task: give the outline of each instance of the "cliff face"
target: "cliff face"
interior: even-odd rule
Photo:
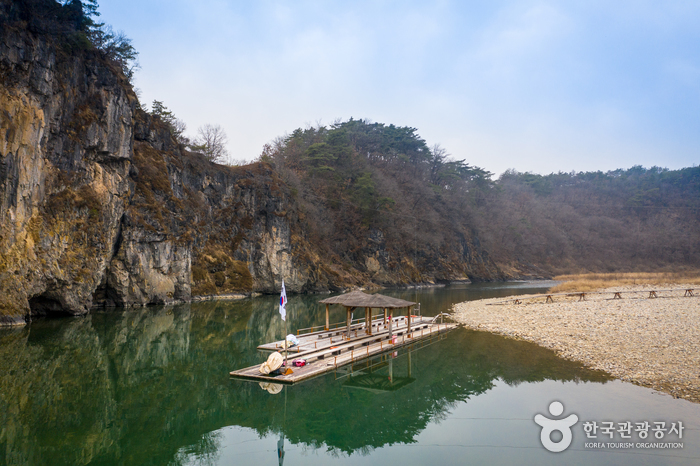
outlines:
[[[49,41],[20,28],[4,28],[0,44],[0,65],[3,79],[0,91],[0,162],[0,308],[6,322],[23,320],[29,314],[39,315],[54,312],[82,315],[95,305],[141,305],[189,300],[192,292],[192,262],[194,256],[196,293],[271,291],[277,290],[284,275],[291,292],[315,289],[308,276],[292,265],[291,224],[286,212],[290,202],[270,167],[262,165],[236,169],[213,165],[177,146],[165,125],[137,108],[137,100],[125,79],[97,57],[67,55]]]
[[[177,145],[165,123],[140,110],[131,86],[118,69],[90,50],[70,51],[54,36],[33,31],[30,21],[8,21],[3,18],[15,2],[0,0],[0,241],[0,322],[19,323],[31,316],[53,313],[83,315],[96,306],[140,305],[186,301],[194,295],[261,292],[277,293],[283,278],[289,293],[336,290],[355,285],[430,282],[471,277],[499,278],[498,270],[484,256],[465,230],[457,250],[421,252],[425,266],[422,270],[386,245],[383,231],[348,231],[361,245],[352,261],[335,254],[313,231],[313,221],[271,165],[263,162],[239,168],[215,165]]]
[[[162,123],[140,110],[136,112],[135,140],[131,176],[134,181],[134,191],[122,222],[122,232],[119,247],[111,263],[104,285],[104,295],[108,304],[142,304],[190,299],[191,294],[201,295],[279,291],[283,276],[289,291],[298,292],[329,289],[317,280],[303,261],[296,260],[295,248],[304,245],[300,237],[293,246],[293,230],[298,227],[299,219],[287,189],[269,164],[254,164],[244,167],[228,167],[208,163],[201,155],[182,150],[171,138]]]
[[[52,313],[83,314],[96,305],[139,305],[185,301],[191,298],[193,285],[196,294],[271,292],[278,290],[283,276],[290,291],[328,290],[328,285],[304,264],[293,262],[294,250],[305,246],[301,240],[292,246],[292,225],[297,219],[285,188],[268,164],[231,168],[214,165],[178,147],[165,124],[140,110],[128,82],[98,57],[67,55],[49,40],[17,27],[5,27],[0,41],[0,68],[3,77],[0,92],[0,311],[5,322],[22,322],[27,315]]]
[[[133,143],[133,115],[136,99],[123,78],[98,61],[66,55],[48,42],[26,30],[5,25],[0,38],[0,178],[0,312],[14,321],[29,313],[30,308],[37,314],[54,311],[76,314],[87,313],[95,289],[109,264],[128,197],[129,185],[128,173]]]

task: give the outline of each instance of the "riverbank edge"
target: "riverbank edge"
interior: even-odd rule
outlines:
[[[681,398],[695,403],[700,403],[700,379],[695,382],[695,386],[690,388],[680,387],[674,381],[667,378],[657,376],[654,380],[643,380],[620,367],[617,360],[592,360],[585,357],[577,357],[576,354],[586,355],[583,348],[551,338],[551,335],[528,334],[524,328],[516,328],[512,319],[507,319],[508,306],[516,306],[520,309],[529,304],[522,304],[534,300],[533,295],[522,295],[505,298],[495,298],[457,303],[453,305],[452,314],[455,321],[474,331],[483,331],[513,339],[530,342],[551,350],[559,357],[582,364],[588,369],[606,372],[616,379],[661,392],[677,398]],[[468,318],[465,311],[467,306],[471,307],[480,306],[485,314],[492,316],[500,309],[503,319],[496,327],[485,319],[481,321]],[[659,286],[640,285],[629,287],[621,287],[621,291],[625,292],[638,291],[646,291]],[[692,288],[699,289],[697,285],[678,284],[674,283],[666,285],[681,293],[687,289]],[[547,321],[548,312],[539,312],[542,323],[552,329],[552,321]],[[561,332],[562,336],[572,328],[562,327]],[[599,290],[611,294],[616,290],[610,289]],[[661,302],[653,299],[643,300],[649,303]],[[625,336],[617,334],[618,341],[622,340]],[[544,295],[538,295],[539,300],[544,302]],[[541,311],[552,310],[542,305]],[[597,310],[604,310],[604,306],[597,306]],[[615,302],[609,299],[604,303]],[[698,300],[697,296],[693,298],[685,298]],[[504,304],[507,300],[512,304]]]
[[[26,319],[22,317],[12,316],[8,316],[0,315],[0,328],[14,328],[21,327],[27,325]]]
[[[189,299],[171,300],[160,303],[150,303],[146,304],[136,303],[126,303],[122,305],[113,307],[96,306],[92,307],[88,313],[74,315],[77,316],[86,315],[93,311],[113,308],[116,309],[127,309],[138,308],[162,305],[175,305],[191,303],[217,301],[234,301],[265,296],[273,296],[277,293],[241,292],[243,293],[235,293],[200,295],[192,295]],[[389,289],[417,289],[440,288],[448,286],[470,284],[475,283],[467,280],[455,280],[448,283],[420,283],[401,286],[374,286],[352,287],[339,290],[327,290],[304,293],[300,294],[325,295],[336,293],[345,293],[356,289],[362,291],[368,291],[372,292]],[[28,316],[4,315],[0,314],[0,328],[14,328],[23,326],[28,324],[27,317],[30,317],[29,322],[40,317],[36,316]],[[529,280],[523,280],[513,279],[504,282],[520,282]],[[290,293],[290,295],[295,295],[299,293]],[[501,281],[494,281],[495,284]]]

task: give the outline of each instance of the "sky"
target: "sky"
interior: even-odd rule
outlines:
[[[676,169],[700,164],[700,1],[655,2],[643,0],[533,1],[363,1],[98,0],[101,20],[131,38],[141,66],[134,79],[144,105],[159,99],[185,123],[190,137],[204,124],[220,124],[228,136],[231,160],[250,161],[260,155],[263,145],[294,130],[352,118],[415,128],[429,146],[438,144],[453,157],[498,174],[508,169],[536,173],[611,170],[639,165]]]

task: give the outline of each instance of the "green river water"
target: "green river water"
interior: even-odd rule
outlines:
[[[565,360],[534,344],[462,329],[390,354],[365,362],[271,393],[256,383],[230,379],[229,371],[262,362],[266,357],[255,349],[260,344],[284,337],[284,326],[277,311],[278,296],[226,301],[94,313],[85,317],[36,321],[21,329],[0,329],[0,465],[279,465],[278,451],[281,445],[284,465],[361,464],[365,465],[568,464],[700,464],[700,406],[623,382]],[[420,302],[423,315],[435,315],[464,300],[540,292],[547,282],[466,285],[422,290],[385,291],[381,293]],[[571,428],[573,440],[565,451],[555,454],[543,448],[535,414],[559,420],[575,413],[580,421]],[[325,321],[325,308],[316,303],[327,296],[289,296],[288,323],[291,329],[320,325]],[[558,417],[547,411],[551,401],[563,402],[564,412]],[[597,422],[597,439],[586,438],[585,423]],[[649,421],[648,437],[643,440],[633,426]],[[654,422],[665,422],[664,437],[655,439]],[[613,422],[614,432],[602,434],[603,422]],[[334,309],[330,321],[342,321],[342,309]],[[668,429],[682,422],[682,437]],[[620,424],[633,423],[629,439]],[[549,438],[558,442],[563,435],[556,432]],[[683,448],[657,448],[661,444],[674,446]],[[390,368],[394,381],[387,382]]]

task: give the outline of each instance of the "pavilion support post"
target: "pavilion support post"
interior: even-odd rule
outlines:
[[[329,329],[329,304],[325,304],[326,308],[325,319],[326,317],[325,324],[325,330],[328,331]]]
[[[389,312],[389,321],[388,325],[390,341],[393,342],[393,310],[392,308]]]
[[[383,308],[384,317],[384,321],[383,322],[386,327],[387,321],[387,308]]]
[[[407,334],[410,334],[411,330],[411,309],[409,305],[406,309],[407,309]]]
[[[372,333],[371,320],[371,308],[367,307],[365,309],[366,335],[371,335]]]
[[[346,309],[347,333],[347,339],[349,340],[350,338],[350,334],[352,314],[352,308],[348,307]]]

